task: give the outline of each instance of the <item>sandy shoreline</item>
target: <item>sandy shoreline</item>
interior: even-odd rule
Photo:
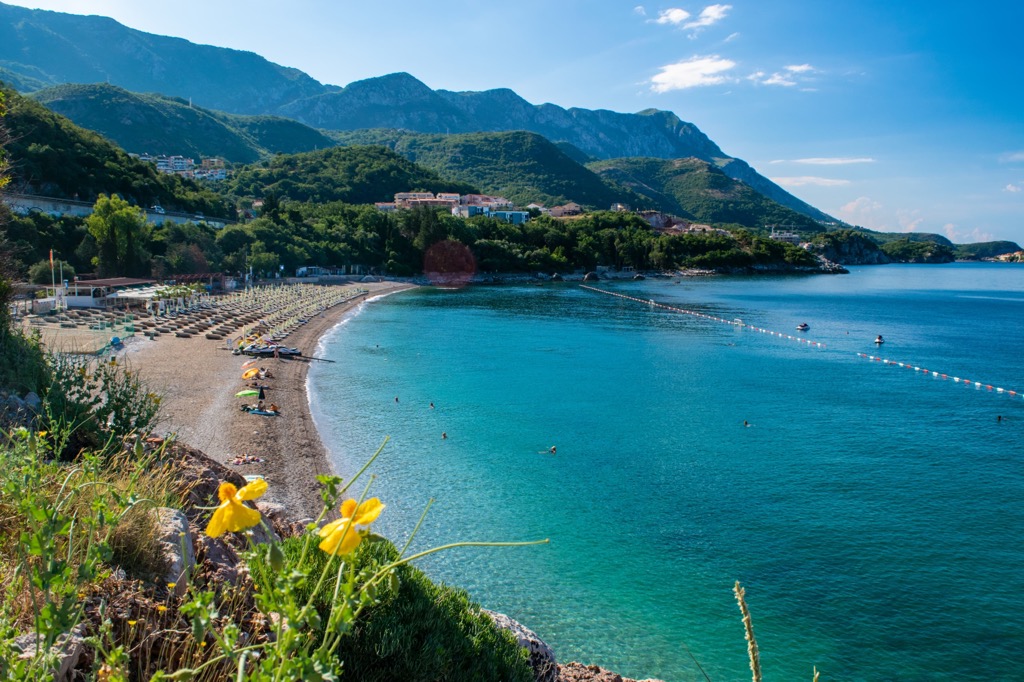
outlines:
[[[223,341],[165,336],[153,340],[137,335],[126,344],[125,361],[137,371],[152,391],[161,396],[161,411],[155,433],[175,433],[180,441],[203,451],[211,458],[238,471],[241,475],[260,474],[270,483],[266,500],[284,505],[292,518],[316,516],[322,508],[316,476],[332,472],[325,448],[311,416],[306,388],[306,376],[312,361],[301,359],[260,359],[259,364],[272,372],[272,378],[263,379],[267,404],[275,403],[282,414],[274,418],[243,413],[238,406],[255,398],[236,398],[235,393],[247,387],[241,378],[242,363],[251,358],[230,354]],[[306,356],[314,353],[320,338],[350,310],[372,296],[412,288],[407,284],[383,282],[357,285],[370,293],[330,308],[291,333],[282,343],[299,348]],[[231,465],[232,458],[243,453],[264,459],[262,463]]]

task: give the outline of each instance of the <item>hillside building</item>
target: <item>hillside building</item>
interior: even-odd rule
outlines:
[[[796,245],[799,245],[802,241],[801,236],[796,232],[789,230],[781,230],[776,228],[776,226],[772,226],[771,232],[769,236],[771,240],[781,241]]]
[[[574,202],[570,202],[561,206],[552,207],[549,214],[553,217],[562,217],[580,215],[584,212],[582,206]]]

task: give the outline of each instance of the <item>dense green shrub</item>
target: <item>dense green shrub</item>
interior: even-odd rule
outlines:
[[[66,457],[73,457],[83,448],[97,448],[110,439],[119,441],[131,433],[146,433],[156,420],[160,398],[148,390],[136,372],[112,359],[108,362],[99,361],[82,356],[66,354],[53,354],[47,358],[49,384],[43,397],[44,409],[52,430],[58,426],[69,428],[70,438],[59,453]]]
[[[433,583],[421,570],[407,564],[396,568],[393,579],[382,584],[376,594],[377,603],[365,611],[353,625],[350,633],[342,639],[337,655],[344,665],[345,678],[369,682],[489,681],[493,680],[529,682],[533,677],[524,652],[511,635],[498,629],[463,590]],[[372,540],[361,543],[352,556],[353,570],[370,572],[399,558],[393,543],[374,535]],[[270,568],[262,552],[251,566],[252,576],[260,590],[266,590],[282,573]],[[325,581],[314,600],[323,624],[327,622],[335,581]],[[296,565],[302,553],[305,538],[291,538],[282,543],[287,565]],[[312,561],[310,575],[318,577],[331,557],[315,549],[307,553],[306,562]],[[307,597],[313,586],[308,584],[304,587]]]
[[[76,274],[75,268],[68,261],[54,261],[52,269],[49,259],[38,262],[29,268],[28,278],[31,283],[36,284],[49,285],[54,280],[53,275],[56,273],[65,280],[73,280]]]

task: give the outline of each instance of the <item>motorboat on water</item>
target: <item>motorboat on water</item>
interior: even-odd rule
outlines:
[[[806,323],[802,323],[798,325],[797,324],[796,330],[801,331],[808,331],[810,326]]]

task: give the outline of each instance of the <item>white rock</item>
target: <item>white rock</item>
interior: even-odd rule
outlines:
[[[164,577],[166,582],[175,584],[174,591],[177,596],[184,596],[187,586],[188,577],[195,565],[195,553],[187,518],[181,511],[164,507],[153,510],[157,520],[157,539],[166,562],[167,570]]]
[[[529,655],[529,662],[534,672],[535,680],[539,682],[557,682],[558,676],[558,666],[554,653],[551,648],[532,631],[506,615],[484,609],[480,609],[490,617],[499,628],[510,631],[517,639],[521,647],[525,648]]]

